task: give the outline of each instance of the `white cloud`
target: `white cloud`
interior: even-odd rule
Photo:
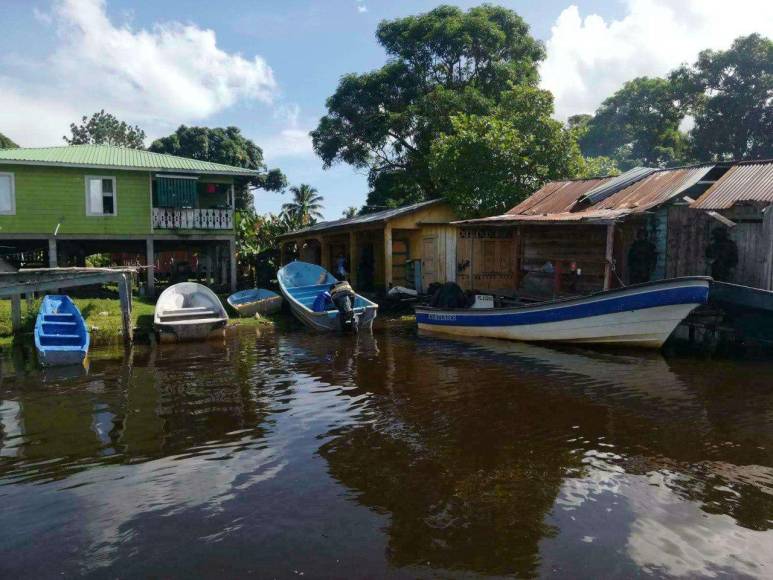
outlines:
[[[366,6],[362,4],[358,4],[357,7],[357,11],[360,13],[365,13],[368,11],[367,6]]]
[[[562,12],[556,21],[546,44],[547,58],[541,67],[542,85],[555,95],[557,116],[563,119],[574,113],[593,112],[602,100],[620,88],[624,82],[638,76],[661,76],[682,63],[694,61],[700,51],[707,48],[726,49],[737,36],[757,32],[773,37],[773,2],[756,0],[626,0],[627,14],[619,20],[607,20],[596,14],[582,16],[577,6],[571,5]]]
[[[281,158],[314,156],[311,138],[309,134],[310,128],[302,126],[300,119],[300,107],[296,104],[286,104],[275,107],[274,118],[282,122],[284,128],[276,134],[258,140],[267,159],[272,161]]]
[[[36,11],[35,16],[42,25],[49,23],[55,28],[58,46],[50,57],[34,66],[17,67],[17,74],[0,84],[0,123],[9,134],[25,146],[58,143],[67,131],[68,122],[104,107],[128,121],[141,123],[149,133],[165,131],[179,123],[204,119],[241,101],[271,102],[278,90],[271,68],[260,56],[247,58],[239,54],[228,53],[218,47],[214,31],[176,22],[157,24],[150,29],[134,30],[127,25],[117,25],[108,18],[104,0],[56,0],[52,11],[47,14]]]

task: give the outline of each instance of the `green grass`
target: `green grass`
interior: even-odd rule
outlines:
[[[122,328],[120,302],[117,298],[72,298],[83,316],[91,334],[91,342],[95,345],[119,343],[122,341]],[[32,309],[28,311],[24,300],[22,300],[22,328],[14,337],[11,327],[10,300],[4,298],[0,303],[0,347],[9,346],[15,342],[32,342],[35,322],[41,300],[34,300]],[[153,331],[153,319],[155,300],[134,297],[133,301],[132,318],[135,340],[145,341]],[[273,325],[275,321],[274,317],[262,318],[237,318],[236,313],[227,307],[232,324],[243,326],[260,326]]]

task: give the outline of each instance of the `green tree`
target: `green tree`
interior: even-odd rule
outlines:
[[[694,120],[694,127],[690,132],[694,156],[702,160],[718,160],[768,158],[773,157],[773,41],[758,34],[735,39],[730,49],[723,51],[708,50],[701,52],[696,62],[691,66],[683,66],[669,75],[676,93],[686,104]]]
[[[259,175],[251,179],[238,179],[236,183],[236,208],[243,211],[252,210],[254,201],[251,187],[272,191],[282,191],[286,186],[286,176],[278,169],[268,169],[264,161],[262,149],[253,142],[242,135],[240,129],[236,127],[217,128],[199,127],[189,127],[182,124],[172,135],[155,140],[149,147],[150,151],[175,155],[201,160],[225,164],[260,171]]]
[[[323,197],[319,195],[316,189],[307,184],[302,184],[299,186],[293,186],[289,190],[293,195],[293,201],[282,205],[282,212],[295,224],[304,227],[312,224],[323,217],[321,212]]]
[[[441,133],[452,131],[450,116],[461,113],[484,115],[496,106],[503,91],[513,84],[537,85],[538,77],[537,65],[545,57],[542,45],[530,35],[528,25],[513,11],[500,7],[484,5],[465,11],[449,6],[441,6],[424,14],[383,22],[378,26],[376,37],[388,55],[388,62],[379,69],[363,74],[348,74],[342,78],[335,92],[326,102],[328,111],[311,134],[315,150],[326,167],[342,162],[367,170],[371,191],[366,202],[371,206],[395,206],[436,196],[440,193],[428,169],[431,144]]]
[[[342,214],[344,218],[351,218],[357,216],[359,212],[359,208],[358,208],[354,206],[350,206],[343,211]]]
[[[577,175],[583,169],[583,160],[572,131],[553,119],[553,100],[550,92],[527,86],[514,86],[504,94],[501,104],[489,115],[458,114],[452,118],[453,131],[440,136],[432,146],[431,171],[447,199],[463,218],[499,214],[508,210],[548,181]]]
[[[685,109],[677,100],[671,83],[667,79],[640,77],[628,82],[618,91],[604,101],[593,116],[577,115],[569,119],[569,126],[575,131],[584,155],[591,157],[605,156],[613,158],[624,171],[638,165],[655,166],[670,166],[684,161],[688,146],[686,137],[678,128],[685,115]]]
[[[276,272],[280,266],[279,261],[280,254],[278,236],[294,229],[293,224],[283,217],[272,214],[260,215],[247,211],[238,211],[236,215],[236,244],[237,256],[240,272],[247,272],[251,284],[258,286],[267,286],[275,276]]]
[[[113,115],[103,109],[89,117],[83,116],[80,124],[73,123],[70,125],[71,137],[63,136],[63,140],[70,145],[91,144],[118,146],[139,149],[144,149],[145,132],[138,126],[130,126],[125,121],[120,121]]]
[[[5,149],[18,148],[19,146],[13,141],[9,138],[4,135],[5,134],[0,133],[0,149]]]
[[[579,171],[575,177],[578,178],[595,178],[620,175],[621,172],[615,159],[604,156],[599,156],[595,157],[584,157]]]

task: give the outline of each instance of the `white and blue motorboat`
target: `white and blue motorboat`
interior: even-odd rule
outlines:
[[[240,291],[230,295],[227,299],[228,304],[238,312],[241,317],[251,317],[257,315],[267,315],[275,313],[281,309],[282,303],[282,297],[275,292],[266,289],[255,288]]]
[[[415,310],[419,330],[453,335],[495,338],[532,342],[578,343],[660,348],[676,327],[692,310],[708,301],[711,277],[683,277],[641,284],[583,296],[509,307],[447,309],[428,306],[417,306]]]
[[[331,304],[329,308],[317,311],[313,308],[320,295],[331,291],[332,286],[339,282],[334,276],[320,266],[300,261],[294,261],[279,270],[277,277],[281,293],[287,301],[294,315],[309,328],[320,331],[334,331],[342,329],[342,311]],[[352,307],[355,330],[370,330],[377,313],[378,305],[359,294],[355,294]]]
[[[90,341],[89,333],[84,320],[80,312],[68,295],[46,295],[42,301],[36,321],[34,332],[35,345],[41,365],[46,367],[70,365],[82,365],[88,352]]]

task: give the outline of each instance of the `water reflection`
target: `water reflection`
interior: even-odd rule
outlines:
[[[220,342],[94,352],[88,372],[63,377],[36,371],[24,353],[0,360],[0,487],[5,507],[0,516],[0,549],[12,555],[0,563],[0,575],[42,575],[121,570],[120,574],[179,576],[220,572],[278,575],[343,576],[355,566],[361,575],[512,574],[527,576],[561,573],[575,576],[634,575],[644,571],[670,575],[763,574],[773,563],[773,366],[767,362],[734,363],[549,348],[495,341],[466,341],[416,337],[411,329],[395,326],[369,337],[321,337],[304,333],[243,332]]]

